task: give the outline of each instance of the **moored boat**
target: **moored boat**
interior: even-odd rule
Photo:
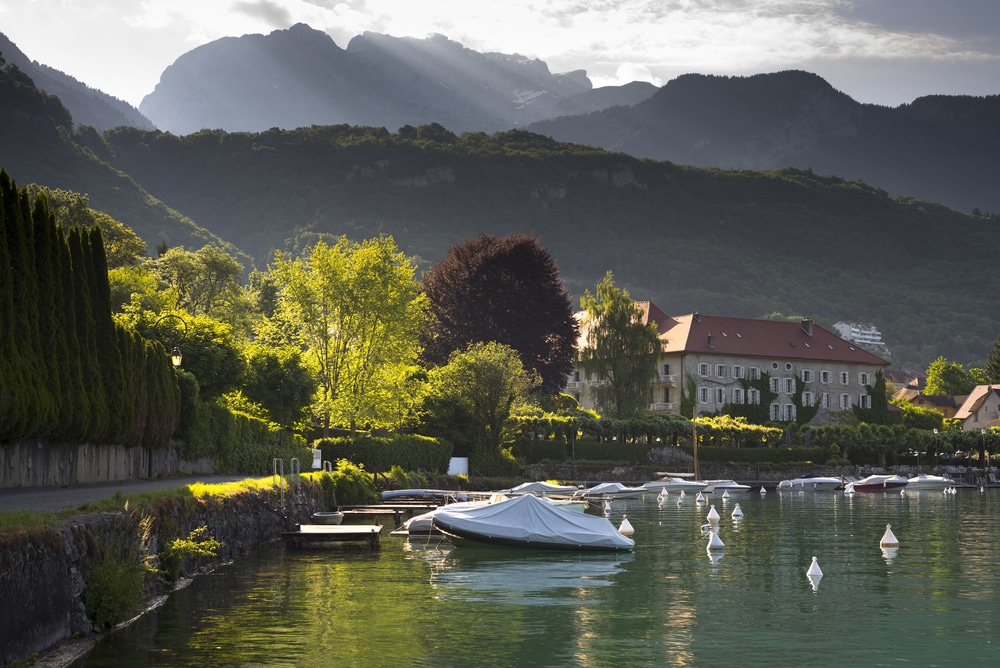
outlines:
[[[647,482],[642,486],[648,491],[657,494],[664,490],[669,494],[674,494],[682,491],[695,494],[705,489],[707,483],[702,481],[688,480],[673,476],[668,476],[654,481]]]
[[[781,481],[777,486],[777,491],[830,491],[838,489],[843,485],[841,479],[817,474],[807,474],[807,475],[796,478]]]
[[[543,481],[536,481],[523,483],[512,488],[497,491],[497,493],[511,495],[519,495],[528,494],[538,496],[544,496],[563,495],[568,496],[578,492],[580,488],[574,485],[559,485]]]
[[[955,486],[955,481],[946,476],[940,476],[921,473],[913,477],[909,478],[906,487],[907,490],[915,490],[919,491],[924,490],[941,491],[949,488]]]
[[[723,480],[714,480],[706,481],[706,486],[702,491],[706,494],[714,494],[721,495],[725,492],[734,493],[742,493],[750,490],[750,486],[727,479]]]
[[[613,499],[636,498],[646,494],[651,492],[644,487],[632,487],[616,482],[609,482],[605,483],[600,483],[592,487],[576,491],[574,496],[589,499]]]
[[[849,483],[845,490],[850,489],[857,492],[877,492],[902,488],[908,486],[908,479],[902,476],[889,474],[873,474],[855,482]]]
[[[633,549],[635,541],[622,535],[607,518],[564,510],[532,495],[522,495],[498,503],[472,509],[441,509],[433,516],[433,524],[457,546],[490,545],[534,549],[585,551],[624,551]]]

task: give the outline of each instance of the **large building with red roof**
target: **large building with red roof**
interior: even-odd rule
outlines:
[[[799,404],[805,406],[820,405],[812,424],[826,424],[834,413],[850,410],[854,406],[871,407],[871,398],[866,387],[873,384],[877,372],[887,366],[888,362],[808,320],[786,321],[703,315],[699,313],[670,317],[650,302],[636,302],[643,313],[643,322],[656,324],[663,347],[658,376],[651,384],[649,411],[653,413],[679,413],[682,390],[692,387],[695,392],[695,411],[702,415],[715,414],[727,404],[760,403],[759,391],[746,387],[745,379],[758,379],[768,374],[771,391],[779,395],[770,405],[770,418],[775,421],[795,421],[796,405],[792,398],[796,390],[796,377],[804,381]],[[590,389],[599,380],[590,378],[578,367],[570,374],[565,391],[576,397],[583,408],[595,408]],[[586,312],[577,314],[581,321],[580,347],[586,344]]]

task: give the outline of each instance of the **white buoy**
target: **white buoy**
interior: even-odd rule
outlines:
[[[623,515],[622,521],[618,529],[619,533],[627,537],[631,537],[634,532],[634,528],[628,520],[626,515]]]
[[[741,508],[739,503],[737,503],[732,513],[731,517],[734,519],[739,519],[743,518],[744,514]]]
[[[679,495],[681,498],[685,497],[685,493],[683,489],[681,489],[679,493]]]
[[[724,550],[725,546],[719,537],[717,532],[713,526],[712,530],[710,531],[709,540],[707,548],[710,551],[720,550]]]
[[[666,488],[661,486],[661,490],[658,496],[665,499],[669,494]]]
[[[710,506],[710,509],[707,515],[707,518],[710,523],[714,525],[718,524],[720,517],[719,513],[716,510],[714,504]]]
[[[605,514],[610,514],[611,508],[611,504],[610,500],[605,499],[603,506],[603,510]]]
[[[844,494],[849,496],[854,494],[855,492],[854,488],[853,483],[849,483],[845,488],[844,490]]]
[[[807,571],[807,576],[817,576],[822,577],[823,573],[820,567],[819,568],[817,557],[813,555],[811,564]]]
[[[767,493],[767,492],[766,488],[762,485],[760,490],[760,494],[762,495],[766,495]]]
[[[730,498],[730,496],[728,490],[724,490],[724,491],[721,498],[726,499]]]
[[[880,542],[880,547],[887,548],[891,547],[898,548],[899,544],[898,540],[891,530],[891,526],[887,523],[885,532]]]
[[[704,495],[699,491],[695,499],[696,503],[701,504],[705,499]]]

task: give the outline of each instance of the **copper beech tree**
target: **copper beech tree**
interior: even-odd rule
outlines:
[[[445,258],[431,267],[423,278],[423,287],[429,301],[429,323],[425,334],[423,360],[430,365],[444,365],[454,351],[464,350],[471,343],[498,342],[516,350],[525,368],[538,374],[541,379],[540,392],[551,395],[559,392],[571,370],[578,333],[569,295],[564,289],[556,263],[535,237],[519,234],[498,237],[482,234],[452,247]]]

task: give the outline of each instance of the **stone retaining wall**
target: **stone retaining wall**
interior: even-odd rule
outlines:
[[[76,517],[60,529],[0,534],[0,641],[0,666],[6,666],[52,648],[69,637],[93,635],[83,600],[87,576],[101,547],[135,539],[139,518],[135,512]],[[320,486],[304,482],[299,490],[286,491],[284,511],[278,510],[279,500],[276,493],[243,492],[229,497],[165,502],[158,520],[154,525],[148,552],[155,555],[159,550],[159,531],[164,524],[173,524],[177,536],[185,537],[200,526],[208,526],[207,534],[224,544],[215,558],[192,559],[184,563],[188,573],[232,560],[264,543],[280,538],[280,533],[297,523],[307,523],[312,513],[324,509]],[[147,578],[147,588],[152,594],[165,586],[155,575]]]

